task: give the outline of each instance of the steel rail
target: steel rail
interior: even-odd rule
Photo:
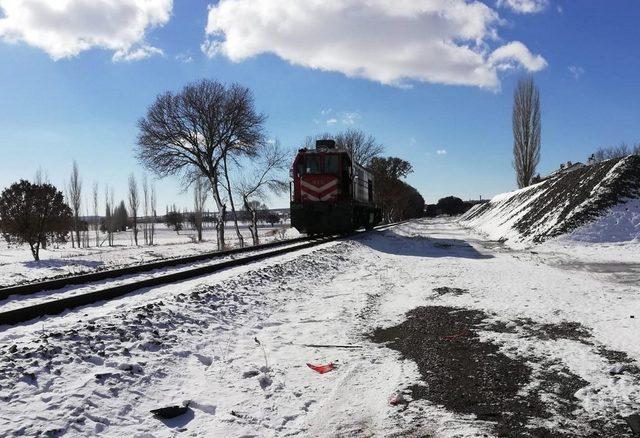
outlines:
[[[221,271],[228,268],[237,267],[273,257],[335,241],[345,237],[344,234],[324,237],[314,238],[301,238],[304,242],[298,245],[252,254],[245,257],[229,260],[217,263],[160,275],[154,277],[117,285],[98,290],[44,302],[6,311],[0,313],[0,326],[17,324],[48,315],[54,315],[83,306],[117,298],[140,289],[148,288],[177,282]],[[403,222],[375,226],[374,230],[380,230],[403,223]],[[364,234],[368,231],[357,231],[349,236]]]
[[[82,284],[134,274],[170,267],[214,259],[236,254],[262,250],[309,240],[309,237],[301,237],[290,239],[252,246],[221,251],[209,252],[190,256],[167,259],[153,262],[133,265],[112,269],[62,277],[18,285],[0,288],[0,301],[14,295],[29,295],[44,291],[59,289],[71,285]]]

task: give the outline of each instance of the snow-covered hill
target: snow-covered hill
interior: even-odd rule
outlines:
[[[488,235],[491,239],[507,241],[511,244],[525,244],[538,243],[553,237],[568,235],[575,239],[593,242],[610,242],[640,240],[640,156],[632,156],[622,159],[610,160],[564,173],[558,173],[538,184],[519,190],[495,196],[489,203],[476,206],[461,218],[461,223]]]

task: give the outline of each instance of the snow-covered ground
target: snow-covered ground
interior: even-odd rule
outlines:
[[[607,210],[603,215],[592,222],[582,226],[571,233],[570,239],[580,241],[597,243],[608,242],[626,242],[631,241],[640,242],[640,199],[631,199],[626,202],[617,205]]]
[[[461,217],[462,223],[466,226],[482,232],[491,239],[504,241],[513,248],[522,248],[554,238],[571,234],[574,240],[597,242],[617,242],[637,239],[640,234],[640,156],[631,156],[621,159],[614,159],[587,166],[568,172],[559,172],[536,184],[514,191],[497,195],[487,203],[476,205]]]
[[[487,362],[500,355],[517,361],[531,374],[517,396],[531,396],[545,406],[545,418],[529,418],[531,426],[543,427],[558,435],[625,436],[623,416],[640,411],[640,380],[632,362],[640,360],[640,285],[618,281],[617,275],[568,267],[575,256],[589,262],[589,255],[577,242],[568,252],[515,251],[485,239],[447,219],[414,221],[380,232],[328,244],[217,274],[144,291],[116,300],[15,327],[5,327],[0,333],[0,435],[40,435],[170,437],[180,432],[188,436],[492,436],[503,412],[489,422],[428,399],[435,382],[413,362],[387,346],[372,342],[371,334],[377,327],[390,328],[406,321],[405,313],[422,305],[474,311],[485,316],[484,325],[460,331],[454,326],[442,328],[452,335],[428,339],[454,349],[459,337],[498,346]],[[171,420],[156,419],[149,410],[189,401],[186,414]],[[388,398],[418,383],[427,396],[392,407]],[[313,372],[305,363],[324,364],[332,362],[337,367],[324,375]],[[627,363],[620,374],[609,374],[616,362]],[[485,375],[483,379],[510,379],[509,375]],[[479,400],[466,400],[470,407]]]
[[[115,233],[114,247],[95,245],[95,236],[91,236],[91,248],[72,248],[70,243],[40,251],[40,262],[34,261],[27,245],[17,246],[8,246],[4,240],[0,237],[0,287],[60,276],[83,273],[122,266],[216,251],[217,247],[215,229],[207,229],[203,231],[203,242],[198,243],[194,241],[194,230],[173,231],[162,224],[157,224],[153,246],[142,245],[142,232],[138,233],[140,246],[134,246],[132,231]],[[262,243],[280,239],[298,237],[300,233],[286,225],[266,226],[259,227],[259,235]],[[238,239],[233,225],[230,221],[225,228],[226,246],[231,247],[238,247]],[[251,243],[250,233],[246,225],[241,225],[240,230],[246,245]],[[104,239],[105,235],[101,234],[100,240]]]

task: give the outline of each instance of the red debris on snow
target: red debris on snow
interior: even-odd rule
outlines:
[[[441,339],[446,340],[453,340],[460,337],[469,335],[470,333],[469,329],[465,327],[461,332],[451,335],[446,336],[442,336]]]
[[[307,364],[308,367],[317,372],[321,374],[327,373],[335,368],[334,364],[331,361],[331,363],[324,365],[315,365],[308,363]]]
[[[402,394],[398,393],[393,393],[389,399],[389,403],[391,406],[395,406],[400,404],[404,402],[404,398],[403,398]]]

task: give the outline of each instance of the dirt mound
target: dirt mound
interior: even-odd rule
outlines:
[[[555,174],[542,182],[526,188],[496,196],[488,203],[475,207],[464,215],[461,220],[463,224],[487,233],[492,239],[536,243],[571,232],[582,226],[592,222],[607,213],[611,209],[630,200],[640,198],[640,156],[632,156],[621,159],[616,159],[576,169],[568,172]]]

